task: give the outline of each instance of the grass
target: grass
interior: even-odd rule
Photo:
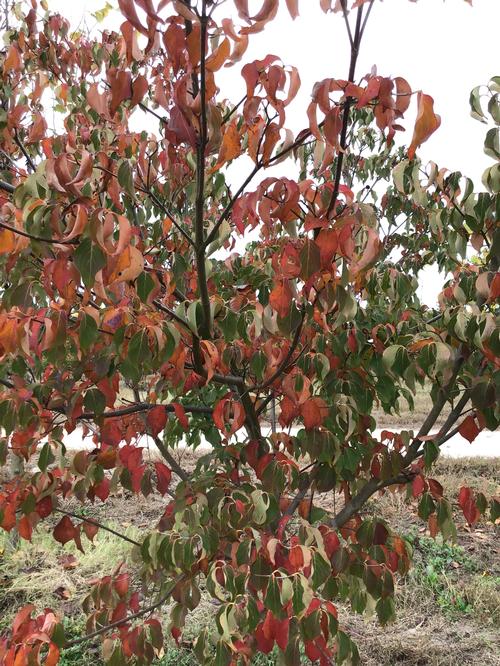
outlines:
[[[363,664],[370,666],[398,665],[417,666],[459,665],[498,666],[500,650],[500,546],[493,526],[480,526],[470,530],[457,510],[458,538],[455,544],[431,539],[401,495],[389,492],[371,502],[371,508],[381,511],[395,528],[408,537],[414,548],[414,568],[397,583],[397,622],[384,629],[374,619],[355,615],[347,607],[339,606],[341,620],[360,648]],[[5,534],[0,535],[0,634],[9,626],[16,609],[30,601],[40,608],[48,606],[64,614],[67,636],[77,638],[85,633],[84,617],[79,606],[88,591],[88,580],[107,574],[130,555],[129,546],[113,535],[100,530],[93,545],[85,542],[85,553],[81,553],[71,544],[62,547],[41,529],[35,532],[32,544],[22,541],[14,546]],[[139,540],[141,532],[154,526],[164,507],[164,500],[135,498],[133,506],[125,495],[111,499],[106,505],[85,508],[84,512]],[[444,459],[436,465],[434,476],[452,497],[464,483],[487,494],[497,493],[500,483],[500,459]],[[97,666],[101,664],[99,641],[64,651],[61,666]],[[183,637],[184,645],[190,645],[203,627],[213,623],[214,606],[206,598],[189,617]],[[155,666],[194,666],[197,662],[191,650],[169,643]],[[270,666],[277,663],[277,653],[255,659],[254,666]],[[167,608],[163,615],[166,625],[168,618]]]

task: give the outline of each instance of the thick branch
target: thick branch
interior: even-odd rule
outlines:
[[[76,418],[79,420],[92,420],[100,418],[112,418],[145,411],[149,411],[155,407],[160,406],[164,407],[167,412],[175,412],[175,407],[171,404],[164,405],[151,403],[140,403],[114,410],[106,411],[101,414],[97,414],[93,412],[85,412]],[[199,405],[182,405],[184,411],[189,413],[212,414],[212,408]]]
[[[172,469],[182,481],[187,482],[189,478],[188,474],[184,471],[170,453],[167,448],[158,436],[155,436],[154,439],[156,445],[163,457],[165,459]]]
[[[417,435],[410,446],[404,460],[405,466],[411,463],[415,458],[422,442],[420,438],[428,435],[442,411],[455,385],[458,374],[465,360],[460,348],[457,358],[454,363],[451,377],[446,386],[440,388],[435,404],[424,421]]]
[[[337,159],[334,187],[327,212],[327,217],[335,208],[339,192],[344,156],[347,146],[346,139],[349,121],[350,109],[353,102],[353,97],[348,97],[345,102],[343,112],[341,133],[340,136],[340,150]],[[357,11],[355,30],[353,39],[349,30],[349,35],[351,43],[351,54],[348,77],[349,82],[354,82],[356,64],[359,52],[362,34],[361,25],[363,9],[361,5]],[[347,26],[349,26],[345,7],[346,3],[345,0],[342,4],[343,11]]]
[[[15,190],[15,186],[11,185],[11,184],[4,181],[0,180],[0,189],[5,191],[9,193],[13,193]]]
[[[454,364],[451,377],[446,386],[440,389],[437,400],[409,448],[407,453],[403,460],[403,466],[408,467],[420,454],[419,448],[423,437],[429,433],[445,405],[455,385],[458,374],[464,362],[463,354],[459,354]],[[382,481],[371,478],[333,519],[332,525],[335,529],[341,527],[362,508],[369,498],[376,492],[388,486],[411,481],[415,474],[410,470],[403,470],[398,476]],[[440,432],[445,432],[444,427],[455,422],[462,408],[453,418],[451,413]],[[464,395],[456,408],[464,399]],[[469,399],[467,395],[465,402]]]
[[[397,484],[407,483],[415,477],[415,472],[403,472],[399,475],[382,481],[375,479],[370,479],[363,487],[344,507],[333,519],[330,524],[335,529],[339,529],[355,515],[357,514],[372,495],[376,492],[386,487]]]
[[[200,134],[197,147],[196,199],[195,204],[195,255],[198,278],[198,285],[203,313],[203,320],[201,328],[202,338],[210,338],[212,329],[210,299],[209,295],[205,262],[204,215],[205,199],[204,195],[205,181],[205,152],[207,141],[206,89],[206,54],[207,32],[206,0],[202,0],[202,10],[200,30],[201,48],[200,73],[200,103],[201,107],[200,118]]]

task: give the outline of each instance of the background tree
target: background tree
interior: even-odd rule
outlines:
[[[2,462],[11,454],[27,462],[24,470],[7,477],[0,492],[0,526],[27,539],[47,522],[60,544],[74,540],[79,548],[107,526],[69,511],[67,501],[103,502],[121,486],[133,493],[168,495],[160,521],[138,542],[126,536],[141,565],[133,575],[122,569],[99,580],[87,598],[88,636],[104,635],[103,656],[112,663],[151,662],[165,643],[156,613],[170,600],[170,632],[178,641],[188,613],[200,603],[200,585],[217,601],[216,633],[202,632],[194,650],[202,663],[248,663],[255,651],[269,652],[277,643],[286,664],[300,664],[302,648],[309,659],[324,664],[357,660],[357,649],[339,623],[335,601],[347,598],[358,612],[374,607],[383,624],[393,617],[394,574],[409,569],[411,549],[383,518],[364,510],[370,497],[389,488],[405,492],[433,534],[454,535],[450,502],[428,473],[441,447],[457,430],[472,442],[482,428],[496,429],[499,337],[495,322],[498,292],[499,79],[471,96],[474,114],[484,121],[482,91],[495,126],[487,132],[486,150],[496,161],[484,176],[485,193],[475,194],[470,179],[419,162],[415,151],[440,125],[431,98],[400,77],[356,73],[356,61],[374,1],[321,1],[322,10],[343,16],[351,51],[348,73],[316,83],[307,112],[307,127],[295,136],[286,126],[286,112],[300,85],[299,73],[272,55],[242,66],[246,95],[238,104],[220,97],[217,72],[242,60],[250,38],[276,16],[279,0],[265,0],[254,15],[245,0],[233,0],[241,26],[226,17],[232,5],[214,0],[119,0],[124,19],[119,33],[105,31],[98,37],[71,31],[67,21],[32,2],[9,38],[2,64],[1,175],[0,255],[3,286],[0,319]],[[60,619],[51,611],[25,606],[0,644],[2,664],[56,663],[67,642]],[[416,386],[430,381],[433,406],[419,431],[375,433],[374,404],[388,411],[411,410]],[[438,312],[421,305],[416,294],[420,268],[433,263],[454,276],[444,284]],[[498,516],[498,504],[463,488],[458,499],[469,523]],[[213,448],[189,475],[172,453],[182,438],[195,447],[203,434]],[[395,149],[393,139],[411,102],[417,104],[417,117],[409,150]],[[65,434],[79,427],[93,436],[94,448],[73,454],[64,446]],[[237,188],[227,180],[227,166],[246,155],[254,166]],[[296,161],[296,179],[266,175],[265,170],[289,158]],[[324,493],[340,493],[343,499],[333,515],[319,506]],[[144,435],[154,440],[162,459],[148,459]],[[234,251],[251,229],[259,235],[246,250]],[[270,431],[266,413],[274,401],[279,423]],[[447,404],[452,409],[437,433],[430,433]],[[298,0],[285,1],[291,16],[298,16]]]

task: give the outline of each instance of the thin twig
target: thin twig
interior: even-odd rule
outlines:
[[[185,574],[181,574],[174,579],[168,587],[166,592],[159,601],[133,614],[129,615],[122,619],[94,631],[82,637],[69,642],[64,645],[64,649],[68,649],[86,642],[110,630],[121,626],[141,617],[146,614],[155,610],[164,604],[168,600],[176,586],[186,578]]]
[[[129,542],[131,544],[140,548],[142,544],[127,536],[118,532],[111,528],[99,522],[92,518],[86,517],[73,512],[58,508],[54,508],[54,511],[74,518],[80,520],[80,521],[89,523],[120,538],[125,541]]]

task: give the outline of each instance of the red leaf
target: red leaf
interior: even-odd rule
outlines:
[[[259,651],[268,654],[273,649],[274,643],[274,638],[268,638],[264,635],[263,626],[263,622],[257,626],[255,632],[255,636],[257,644]]]
[[[113,585],[114,589],[120,598],[124,598],[127,594],[129,589],[129,584],[130,578],[128,573],[119,574],[114,580]]]
[[[272,625],[274,637],[275,641],[282,651],[285,651],[288,644],[290,619],[286,618],[282,620],[278,620],[276,617],[272,616]]]
[[[94,495],[98,497],[102,502],[105,502],[109,495],[110,491],[110,481],[106,476],[101,482],[97,484],[93,487],[93,491]]]
[[[290,564],[293,568],[293,571],[297,571],[303,567],[304,563],[304,559],[302,549],[300,545],[296,545],[291,549],[288,557]]]
[[[26,621],[31,619],[31,613],[35,610],[35,606],[31,604],[25,606],[19,610],[14,619],[12,625],[12,633],[14,639],[16,636]]]
[[[320,250],[321,267],[327,268],[331,262],[338,248],[338,235],[336,231],[332,229],[321,229],[315,241]]]
[[[93,168],[92,159],[91,155],[86,150],[82,150],[80,165],[78,171],[76,175],[67,185],[71,185],[79,183],[88,180],[92,173]]]
[[[354,354],[356,353],[358,347],[355,329],[351,328],[349,331],[348,335],[347,344],[350,351]]]
[[[166,494],[171,480],[172,472],[167,466],[160,462],[156,462],[155,466],[157,477],[157,486],[158,490],[162,496]]]
[[[287,243],[284,248],[280,260],[280,265],[283,278],[295,278],[300,276],[301,270],[301,265],[300,256],[296,248],[291,243]]]
[[[415,156],[416,149],[431,136],[433,132],[437,130],[441,123],[441,119],[439,115],[435,114],[433,108],[434,101],[431,96],[418,92],[418,110],[412,140],[408,152],[408,156],[411,161]]]
[[[213,414],[213,420],[218,429],[226,435],[231,436],[242,427],[245,421],[245,413],[243,407],[239,401],[233,399],[229,393],[228,395],[219,400],[214,409]]]
[[[441,484],[437,481],[434,479],[428,479],[429,488],[431,493],[435,499],[438,499],[443,497],[443,488]]]
[[[480,429],[476,423],[473,415],[469,415],[461,424],[459,427],[459,433],[466,439],[471,443],[472,443],[479,433]]]
[[[180,645],[180,640],[182,633],[180,629],[178,627],[172,626],[171,630],[171,634],[175,641],[177,645]]]
[[[63,545],[70,541],[74,539],[77,533],[77,530],[68,516],[64,516],[55,527],[53,531],[53,535],[54,539]]]
[[[469,525],[475,524],[480,519],[480,512],[475,502],[472,490],[467,487],[462,487],[459,493],[458,502]]]
[[[100,427],[101,438],[101,442],[110,446],[118,446],[122,440],[123,436],[119,420],[114,418],[109,418],[105,420],[105,423]]]
[[[38,514],[42,519],[48,516],[52,513],[53,504],[52,503],[52,496],[48,496],[37,502],[35,509]]]
[[[421,475],[417,475],[414,479],[412,483],[412,494],[414,498],[418,497],[422,494],[425,489],[425,483],[424,479]]]
[[[328,557],[331,558],[333,554],[337,551],[340,546],[340,541],[338,536],[334,531],[329,530],[323,536],[323,540],[325,548],[325,551]]]
[[[500,296],[500,272],[497,272],[493,278],[490,286],[490,290],[489,297],[491,301],[497,300]]]
[[[92,542],[99,529],[100,528],[96,525],[87,521],[85,521],[82,526],[84,532],[88,539]]]
[[[189,422],[185,412],[184,408],[180,403],[176,402],[171,402],[174,409],[175,414],[179,422],[184,430],[187,430],[189,426]]]
[[[132,94],[131,105],[132,107],[140,103],[149,89],[149,85],[148,81],[145,76],[139,74],[132,84]]]
[[[157,435],[164,429],[168,419],[167,412],[165,407],[161,405],[157,405],[149,410],[147,414],[146,420],[147,424],[153,435]]]

